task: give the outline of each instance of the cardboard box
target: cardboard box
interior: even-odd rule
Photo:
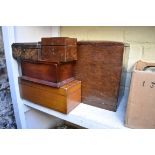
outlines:
[[[126,126],[130,128],[155,128],[155,72],[147,71],[145,70],[150,67],[155,67],[155,63],[149,63],[141,61],[138,61],[135,65],[132,75],[131,83],[130,88],[128,100],[126,115],[125,122],[125,126]]]

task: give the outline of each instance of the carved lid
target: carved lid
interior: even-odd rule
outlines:
[[[12,49],[13,47],[18,48],[41,48],[41,46],[40,42],[28,42],[30,43],[26,42],[28,43],[13,43],[12,45]]]

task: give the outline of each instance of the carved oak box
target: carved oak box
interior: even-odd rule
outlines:
[[[124,48],[124,44],[122,43],[117,42],[97,41],[80,41],[76,44],[78,44],[78,60],[75,65],[75,78],[81,81],[82,81],[82,102],[88,104],[105,109],[109,110],[116,111],[118,98],[118,95],[120,83],[122,67],[123,54]]]
[[[60,87],[67,83],[72,81],[74,80],[73,73],[73,62],[60,63],[56,63],[44,61],[38,60],[40,61],[33,61],[23,60],[22,62],[21,60],[21,65],[22,77],[23,79],[27,79],[31,81],[41,83],[47,85],[49,85],[55,87]]]
[[[13,43],[12,46],[12,53],[13,57],[19,61],[24,60],[31,60],[35,61],[40,59],[41,48],[41,44],[38,42],[39,43],[35,42],[37,43]]]
[[[19,78],[20,94],[22,98],[30,101],[35,103],[52,109],[66,114],[68,113],[76,107],[81,101],[81,82],[77,80],[75,80],[59,88],[55,88],[50,86],[40,84],[26,80]]]
[[[13,43],[12,45],[13,57],[19,61],[22,60],[43,60],[47,61],[60,63],[61,62],[67,62],[77,60],[77,40],[76,38],[62,37],[53,37],[51,38],[43,38],[42,37],[41,42],[27,43]]]
[[[50,38],[42,38],[41,41],[41,59],[53,62],[67,62],[77,60],[77,40],[76,38],[62,37],[54,37]]]

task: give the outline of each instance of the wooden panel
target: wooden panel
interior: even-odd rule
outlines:
[[[57,64],[51,64],[53,65],[41,63],[37,63],[26,61],[21,61],[22,75],[25,76],[26,76],[39,79],[55,82],[57,82]]]
[[[67,113],[68,113],[73,109],[80,103],[81,99],[81,82],[76,80],[72,82],[70,82],[69,86],[68,84],[60,88],[55,88],[44,85],[37,84],[23,79],[19,78],[20,91],[21,97],[25,99],[35,103],[52,109],[66,114]],[[69,92],[68,90],[69,88],[70,90]],[[75,91],[71,91],[72,89]]]
[[[71,61],[77,60],[78,59],[77,56],[77,46],[66,46],[66,62]]]
[[[73,93],[68,93],[67,102],[68,103],[67,106],[67,113],[68,113],[74,108],[81,102],[81,97],[78,96],[81,96],[81,85],[80,85],[76,87],[80,87],[75,91],[74,89]]]
[[[72,62],[70,63],[63,63],[58,65],[58,81],[63,81],[74,76],[73,71],[73,63]]]
[[[57,111],[64,112],[66,111],[66,97],[61,95],[57,94],[50,93],[50,91],[46,91],[46,93],[45,93],[40,89],[35,88],[33,85],[29,86],[23,84],[20,86],[21,94],[22,98],[23,98],[30,101],[41,105],[46,107],[51,108]]]
[[[119,87],[122,67],[123,53],[124,46],[120,43],[112,42],[93,42],[95,41],[84,42],[80,41],[82,42],[78,42],[78,60],[75,64],[75,78],[82,81],[82,102],[88,104],[98,107],[114,111],[116,110],[118,97]]]
[[[95,44],[96,45],[90,44],[85,44],[87,45],[79,44],[78,47],[78,59],[81,63],[83,60],[85,64],[90,64],[90,62],[94,62],[95,63],[97,62],[109,64],[109,63],[112,64],[122,64],[122,58],[123,60],[122,53],[123,55],[124,46],[108,46],[100,43],[99,45]]]

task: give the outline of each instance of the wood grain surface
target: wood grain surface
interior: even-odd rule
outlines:
[[[62,63],[55,63],[43,61],[29,61],[23,60],[25,61],[21,61],[21,65],[22,75],[25,76],[32,78],[33,78],[50,82],[57,83],[62,82],[63,85],[63,81],[73,78],[73,64],[72,62]],[[68,82],[70,82],[69,80]]]
[[[35,103],[52,109],[66,114],[68,113],[76,107],[81,101],[81,82],[77,80],[75,80],[63,86],[64,87],[56,88],[52,87],[35,83],[30,81],[19,78],[20,93],[22,98],[30,101]]]
[[[36,42],[37,43],[13,43],[12,46],[12,53],[13,57],[19,61],[22,60],[30,60],[35,61],[40,59],[41,50],[41,46],[40,44]]]
[[[64,46],[68,46],[72,45],[73,46],[77,44],[77,39],[76,38],[62,37],[44,37],[46,38],[41,38],[41,45],[57,45],[62,46],[60,45]]]
[[[40,60],[44,60],[52,62],[58,62],[56,63],[67,62],[77,60],[77,40],[76,38],[62,37],[53,37],[51,38],[43,38],[42,37],[41,42],[29,43],[13,43],[12,46],[12,53],[13,57],[19,61],[22,60],[29,60],[33,61]]]
[[[118,95],[121,76],[122,67],[123,55],[124,47],[123,43],[115,42],[93,41],[79,41],[78,44],[78,60],[75,64],[75,78],[82,81],[82,102],[88,104],[109,110],[116,111],[117,105]]]

